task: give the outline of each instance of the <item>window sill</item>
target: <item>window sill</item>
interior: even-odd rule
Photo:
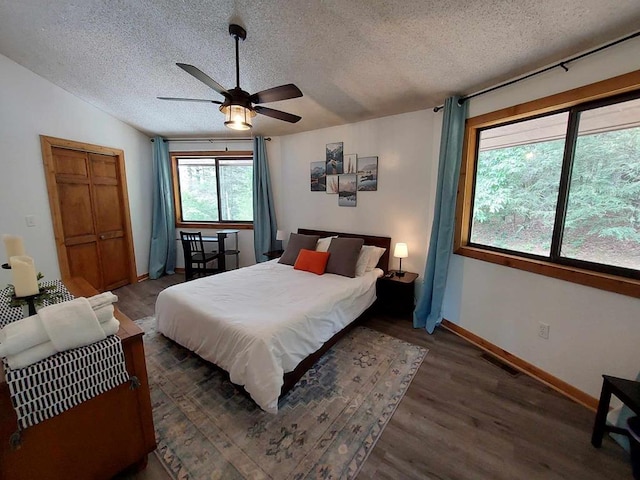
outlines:
[[[461,246],[454,253],[463,256],[501,265],[584,285],[632,297],[640,298],[640,281],[628,278],[560,265],[545,261],[529,259],[507,254],[494,252],[470,246]]]
[[[253,229],[253,222],[244,223],[222,222],[176,222],[176,227],[183,228],[193,228],[216,229],[228,229],[249,230]]]

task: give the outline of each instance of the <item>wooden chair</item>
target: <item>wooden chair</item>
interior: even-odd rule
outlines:
[[[209,274],[219,273],[219,268],[207,268],[207,264],[219,258],[219,252],[205,252],[201,232],[184,232],[180,232],[184,255],[185,267],[185,281],[192,279],[196,275],[200,275],[205,276]]]

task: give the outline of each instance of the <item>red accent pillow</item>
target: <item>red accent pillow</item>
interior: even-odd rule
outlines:
[[[314,251],[306,249],[300,249],[299,253],[294,265],[294,269],[306,271],[321,275],[325,273],[326,267],[330,254],[329,252]]]

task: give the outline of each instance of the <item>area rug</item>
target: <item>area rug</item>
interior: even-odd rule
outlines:
[[[268,414],[255,405],[251,399],[230,383],[225,373],[156,332],[154,317],[148,317],[135,322],[145,330],[144,340],[158,449],[157,454],[166,469],[175,479],[349,479],[355,477],[396,409],[427,353],[425,349],[364,327],[357,327],[330,349],[280,402],[278,415]]]

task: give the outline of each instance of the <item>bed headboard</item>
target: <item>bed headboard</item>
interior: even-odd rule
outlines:
[[[301,228],[299,228],[297,233],[308,235],[318,235],[321,237],[336,236],[348,238],[362,238],[365,245],[377,246],[386,249],[376,266],[381,269],[386,273],[389,269],[389,265],[391,241],[391,237],[374,236],[349,233],[327,231]]]

